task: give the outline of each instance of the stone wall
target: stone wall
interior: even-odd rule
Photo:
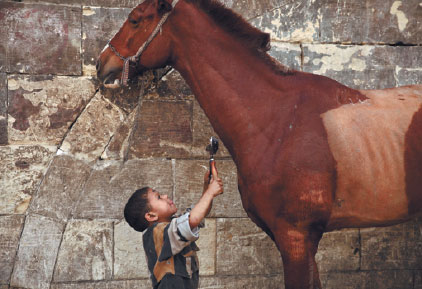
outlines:
[[[0,1],[0,7],[0,288],[150,288],[142,247],[140,234],[130,229],[122,219],[122,209],[130,194],[138,187],[149,185],[171,196],[181,209],[198,199],[207,156],[204,148],[213,131],[206,117],[183,80],[176,71],[161,70],[146,76],[138,86],[116,91],[98,90],[94,77],[96,57],[109,39],[114,35],[137,0],[59,0]],[[272,35],[271,55],[294,69],[326,75],[354,88],[383,88],[422,82],[422,3],[418,0],[397,1],[391,0],[326,0],[284,1],[227,0],[225,4],[240,13],[254,25]],[[283,288],[283,271],[278,251],[268,237],[248,219],[242,208],[236,184],[236,169],[227,151],[223,147],[218,154],[218,166],[225,183],[225,193],[217,199],[200,238],[201,288]],[[324,288],[422,289],[422,219],[407,223],[387,228],[347,230],[325,234],[317,256]]]

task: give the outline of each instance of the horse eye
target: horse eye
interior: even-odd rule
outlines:
[[[136,25],[138,22],[137,21],[133,19],[129,19],[129,23],[130,23],[134,25]]]

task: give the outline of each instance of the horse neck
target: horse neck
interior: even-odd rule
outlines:
[[[280,91],[283,85],[283,77],[277,75],[271,67],[255,53],[243,43],[216,25],[210,17],[194,6],[183,1],[178,6],[180,13],[176,13],[171,26],[174,40],[173,49],[174,68],[179,71],[190,87],[213,127],[230,152],[238,166],[243,154],[258,154],[258,151],[250,151],[256,141],[264,151],[266,146],[274,145],[268,141],[276,137],[271,121],[276,121],[277,125],[281,125],[280,112],[289,103],[280,99]],[[266,105],[265,113],[257,108]]]

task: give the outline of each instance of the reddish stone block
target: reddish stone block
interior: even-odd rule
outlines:
[[[0,58],[0,66],[2,71],[12,73],[31,73],[46,74],[77,75],[81,75],[81,59],[80,50],[81,42],[80,38],[81,32],[81,8],[77,7],[68,7],[60,5],[51,5],[33,4],[10,2],[0,2],[0,50],[5,57]]]

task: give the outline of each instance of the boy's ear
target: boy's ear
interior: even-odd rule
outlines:
[[[152,212],[147,212],[145,215],[145,219],[149,222],[154,222],[158,220],[158,215]]]

